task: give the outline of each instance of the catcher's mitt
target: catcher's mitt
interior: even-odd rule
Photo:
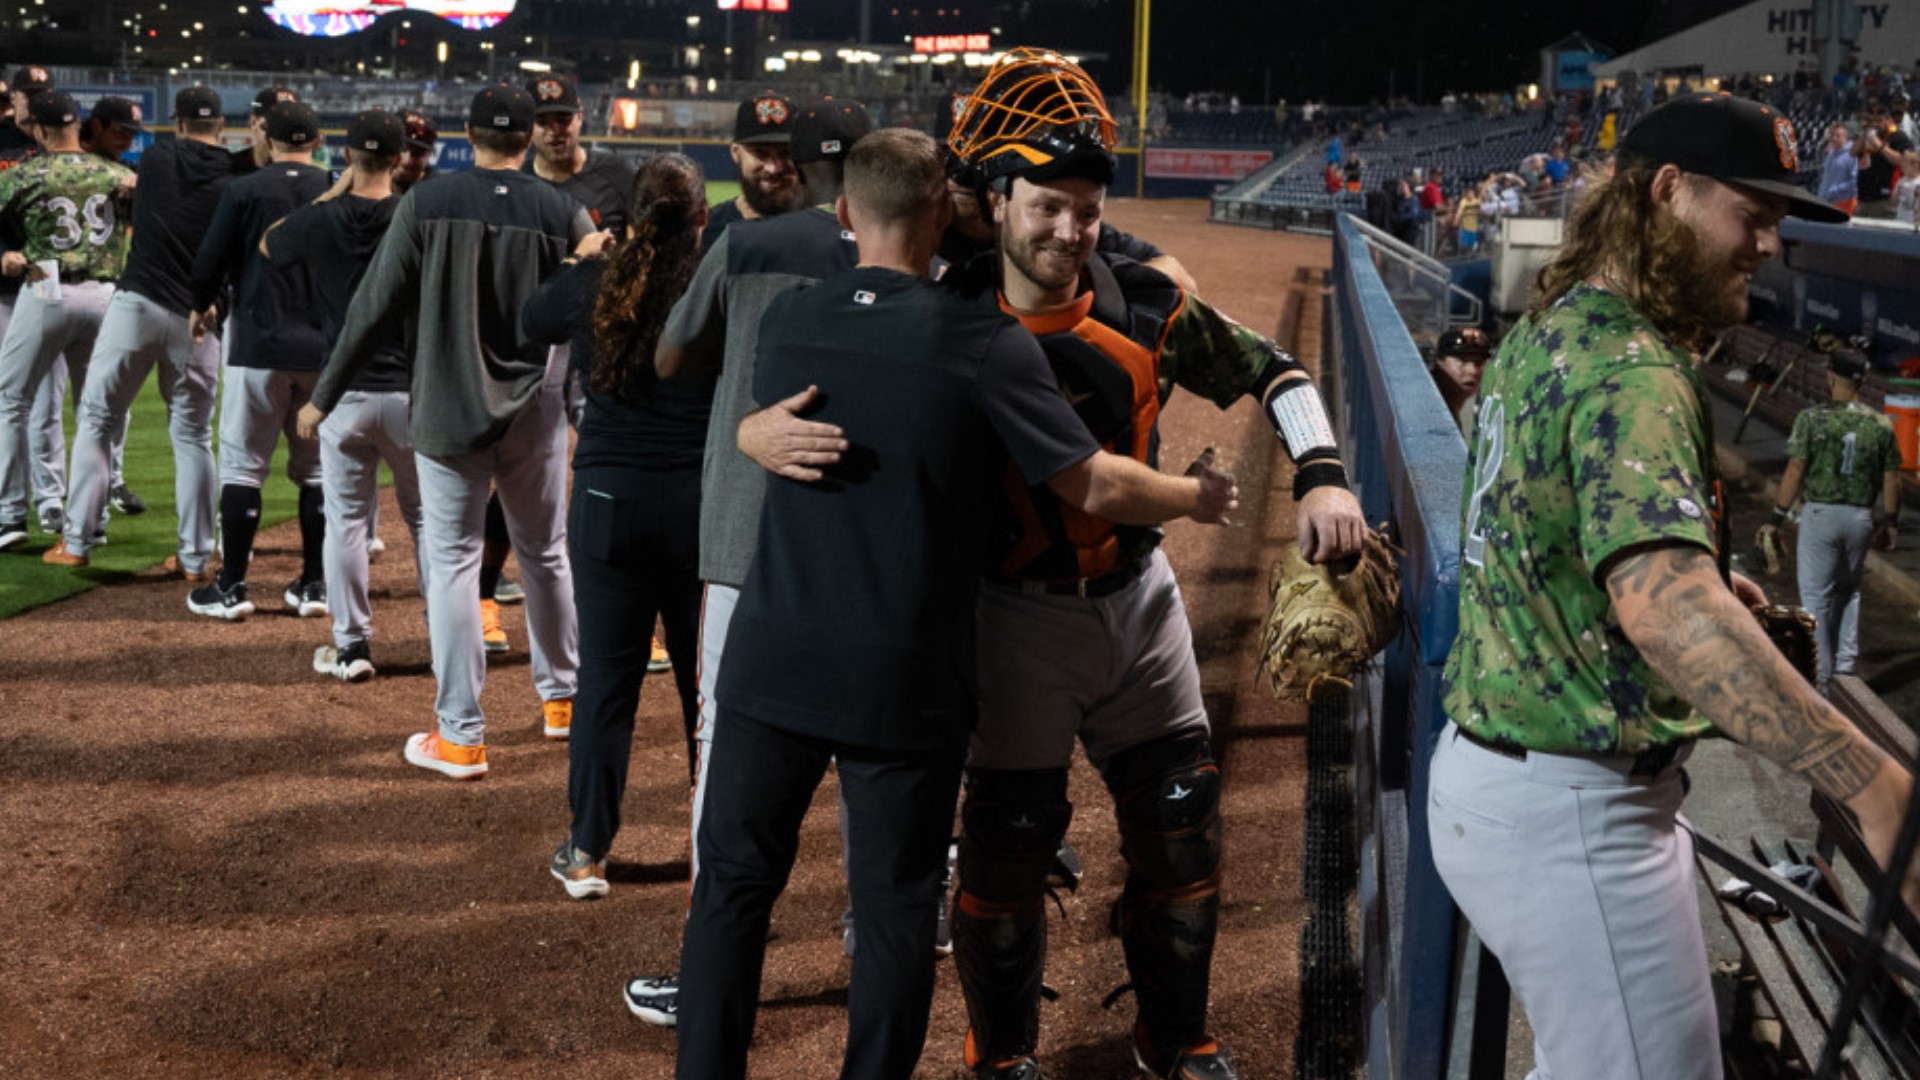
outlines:
[[[1819,649],[1815,634],[1816,618],[1804,608],[1785,605],[1768,605],[1751,608],[1755,617],[1768,637],[1803,677],[1811,684],[1817,681]]]
[[[1317,686],[1328,679],[1347,686],[1352,672],[1386,645],[1399,633],[1401,588],[1395,557],[1405,555],[1379,530],[1370,530],[1358,557],[1318,566],[1306,562],[1296,542],[1286,546],[1274,567],[1270,589],[1270,608],[1263,637],[1261,662],[1277,697],[1310,700]]]

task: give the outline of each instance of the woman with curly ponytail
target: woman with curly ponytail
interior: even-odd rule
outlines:
[[[568,529],[579,623],[580,672],[570,742],[570,832],[552,858],[551,870],[575,899],[606,894],[605,862],[617,829],[641,684],[647,671],[656,616],[662,622],[680,701],[692,775],[699,607],[698,530],[701,466],[714,385],[713,380],[658,380],[651,360],[668,313],[697,268],[707,212],[702,170],[683,154],[665,154],[649,159],[637,173],[631,197],[628,237],[607,249],[589,242],[527,302],[522,321],[528,337],[549,344],[568,342],[586,397],[575,456]]]

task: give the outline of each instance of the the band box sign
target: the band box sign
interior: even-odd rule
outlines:
[[[1270,151],[1258,150],[1159,149],[1151,148],[1146,151],[1146,176],[1154,178],[1235,181],[1269,164],[1273,156]]]

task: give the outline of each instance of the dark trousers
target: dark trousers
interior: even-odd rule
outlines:
[[[661,619],[679,695],[691,777],[697,716],[698,632],[701,585],[697,574],[700,469],[696,466],[669,471],[597,470],[576,473],[569,511],[568,533],[579,630],[580,663],[569,745],[569,801],[572,812],[571,842],[593,859],[604,859],[618,830],[641,686],[649,659],[656,615]]]
[[[859,935],[849,990],[847,1047],[841,1080],[900,1080],[911,1075],[924,1047],[934,983],[934,933],[965,749],[964,732],[944,751],[919,754],[889,753],[847,746],[771,727],[721,705],[698,837],[700,867],[681,949],[677,1080],[742,1080],[747,1069],[772,906],[784,888],[796,856],[802,819],[828,764],[835,761],[848,816],[846,866]]]

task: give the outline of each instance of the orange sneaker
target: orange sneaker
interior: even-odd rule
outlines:
[[[42,555],[42,562],[53,565],[78,568],[90,566],[90,558],[85,555],[72,554],[67,549],[64,535]]]
[[[550,740],[563,741],[569,738],[573,702],[571,697],[543,702],[544,736]]]
[[[434,731],[411,735],[405,746],[404,755],[406,762],[421,768],[439,772],[454,779],[480,779],[488,770],[485,745],[463,746],[443,742]]]
[[[484,650],[488,653],[502,653],[508,651],[510,647],[507,635],[500,625],[500,609],[498,603],[492,600],[480,600],[480,607]]]
[[[164,574],[181,579],[194,584],[207,584],[213,581],[213,570],[210,564],[199,572],[190,572],[184,569],[178,555],[171,555],[163,563],[161,568]]]
[[[647,672],[657,674],[672,670],[671,658],[657,635],[652,638],[650,658],[647,667]]]

